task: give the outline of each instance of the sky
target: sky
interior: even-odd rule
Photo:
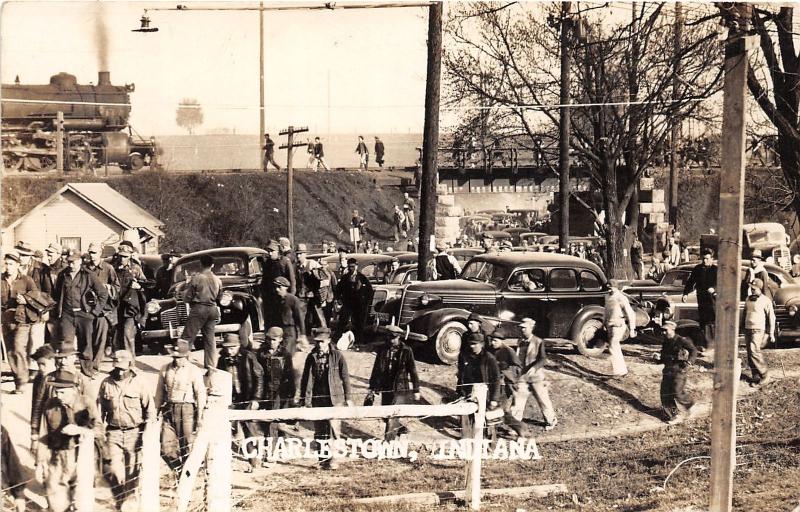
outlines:
[[[115,86],[134,82],[136,89],[131,96],[131,124],[140,134],[149,135],[186,133],[175,124],[175,110],[182,97],[196,98],[203,107],[204,123],[199,132],[227,130],[255,134],[259,125],[259,19],[257,11],[159,11],[155,8],[173,8],[178,2],[48,2],[30,0],[4,2],[0,14],[0,81],[11,84],[18,75],[22,84],[47,84],[51,75],[63,71],[76,75],[79,84],[96,83],[99,68],[106,67]],[[290,125],[307,126],[314,132],[351,133],[422,132],[426,65],[427,8],[421,7],[382,9],[265,12],[265,94],[267,131],[275,132]],[[257,3],[214,2],[180,2],[192,8],[257,6]],[[133,32],[145,8],[158,32],[145,34]]]

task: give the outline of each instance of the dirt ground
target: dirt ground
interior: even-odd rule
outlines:
[[[566,484],[569,493],[536,500],[488,499],[485,508],[504,510],[674,510],[679,507],[703,506],[707,492],[708,458],[688,460],[670,479],[666,490],[660,490],[669,472],[682,460],[709,456],[709,420],[712,372],[709,360],[699,360],[690,373],[690,389],[697,402],[691,420],[676,426],[668,426],[662,421],[658,391],[662,367],[652,362],[657,345],[632,344],[623,346],[630,373],[623,381],[607,381],[610,365],[607,359],[591,359],[575,354],[568,346],[551,346],[547,372],[559,423],[557,429],[545,433],[539,412],[531,400],[526,411],[526,422],[540,447],[541,461],[489,461],[484,464],[482,487],[493,488],[556,483]],[[233,499],[237,510],[357,510],[354,498],[427,491],[464,490],[464,463],[460,461],[436,461],[422,456],[418,462],[346,460],[337,471],[324,472],[309,460],[281,462],[270,468],[257,468],[253,474],[244,473],[245,459],[235,458]],[[800,373],[800,349],[769,350],[767,356],[773,376],[781,380],[758,391],[740,383],[737,422],[739,459],[736,474],[735,504],[738,510],[791,510],[800,498],[799,485],[785,486],[786,482],[800,482],[798,380]],[[25,465],[31,466],[27,448],[30,395],[10,395],[11,383],[3,382],[2,422],[10,431]],[[423,403],[439,404],[451,399],[456,380],[454,367],[418,362]],[[406,420],[411,444],[460,438],[460,423],[453,417]],[[370,351],[351,351],[346,353],[355,402],[362,404],[375,355]],[[383,425],[380,420],[344,421],[344,437],[382,438]],[[139,370],[155,385],[156,371],[169,360],[161,356],[143,356],[137,363]],[[310,423],[284,427],[289,436],[306,438],[314,436]],[[162,502],[169,505],[174,496],[165,477]],[[385,510],[427,510],[434,507],[393,506]],[[101,483],[97,499],[108,499],[108,489]],[[198,364],[203,356],[197,351],[191,358]],[[301,364],[306,354],[298,354],[296,364]],[[361,510],[383,510],[372,505]],[[445,508],[457,508],[460,504],[450,503]]]

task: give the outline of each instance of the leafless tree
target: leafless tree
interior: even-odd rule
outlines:
[[[573,30],[571,102],[583,105],[571,108],[572,124],[571,149],[586,166],[586,170],[603,196],[599,205],[585,204],[604,225],[607,247],[607,272],[617,278],[626,274],[625,250],[638,226],[638,206],[637,193],[639,178],[666,147],[672,124],[702,113],[704,101],[721,89],[721,54],[715,41],[717,34],[715,23],[703,21],[684,27],[680,51],[675,51],[673,17],[664,14],[669,8],[663,3],[631,4],[631,13],[622,20],[608,16],[608,10],[596,9],[589,13],[573,13],[568,20],[561,19],[561,4],[503,4],[479,2],[454,6],[447,24],[445,66],[449,104],[474,115],[482,111],[487,123],[507,136],[524,136],[531,144],[541,137],[545,146],[557,146],[559,111],[554,105],[559,104],[559,33],[566,22]]]
[[[179,104],[176,113],[176,124],[180,127],[186,129],[191,136],[195,129],[202,124],[204,118],[202,108],[198,100],[193,98],[183,98]]]

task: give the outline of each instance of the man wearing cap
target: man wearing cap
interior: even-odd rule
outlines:
[[[462,352],[469,343],[470,339],[476,335],[479,335],[483,338],[485,334],[484,331],[482,317],[478,314],[473,312],[467,317],[466,326],[467,330],[463,336],[463,343]]]
[[[485,350],[496,358],[501,377],[501,406],[504,412],[504,421],[507,427],[514,431],[517,437],[525,437],[527,429],[523,423],[512,414],[512,398],[516,393],[522,365],[518,355],[511,347],[507,346],[502,335],[496,330],[488,336],[490,345]]]
[[[42,286],[43,263],[35,258],[35,251],[30,244],[20,241],[15,248],[20,257],[20,272],[30,277],[40,290]],[[32,310],[28,312],[31,319],[29,337],[26,352],[30,355],[45,343],[45,337],[46,323],[50,315],[46,312],[40,315],[35,314]],[[29,361],[29,367],[33,366],[31,361]]]
[[[394,205],[393,219],[394,237],[394,242],[399,242],[401,238],[407,238],[406,221],[405,216],[403,212],[398,205]]]
[[[485,254],[495,254],[498,252],[495,244],[494,237],[489,233],[484,233],[482,236],[482,244],[484,248]]]
[[[125,501],[135,496],[137,487],[142,446],[142,437],[145,422],[156,420],[157,412],[150,387],[135,369],[133,354],[126,350],[119,350],[113,353],[113,371],[100,385],[97,401],[101,421],[106,425],[106,455],[110,472],[113,493],[117,506],[121,510]]]
[[[287,257],[293,266],[295,266],[297,262],[295,253],[292,249],[290,239],[286,237],[278,237],[278,243],[280,247],[280,251],[281,255]]]
[[[336,297],[342,302],[342,308],[339,315],[337,330],[340,334],[348,330],[348,324],[352,324],[350,328],[357,340],[361,341],[373,295],[373,288],[367,277],[358,270],[358,262],[354,257],[347,260],[347,271],[341,277],[337,286]]]
[[[331,347],[331,333],[329,328],[319,328],[314,330],[315,347],[308,355],[305,362],[300,389],[301,399],[305,407],[324,407],[352,405],[350,380],[346,360],[341,352]],[[332,441],[341,438],[341,420],[320,420],[314,421],[315,439],[320,440],[326,439]],[[336,469],[337,465],[332,456],[321,460],[321,467],[328,469]]]
[[[300,301],[304,315],[304,326],[306,333],[315,327],[326,327],[327,323],[321,308],[322,302],[320,295],[320,290],[323,284],[320,273],[320,264],[316,261],[307,258],[307,245],[300,243],[297,248],[296,280],[298,291],[297,297]],[[329,287],[329,282],[324,285]]]
[[[289,283],[289,293],[295,294],[296,288],[296,275],[293,264],[289,258],[281,254],[281,248],[277,241],[271,240],[266,249],[269,257],[263,262],[263,272],[261,284],[263,302],[264,306],[265,318],[270,319],[270,302],[274,301],[277,295],[274,282],[277,277],[284,277]]]
[[[381,398],[381,405],[392,405],[412,403],[412,395],[415,400],[420,400],[419,380],[412,349],[402,341],[404,331],[396,325],[390,325],[384,328],[388,339],[385,344],[378,350],[369,381],[369,391],[367,396],[369,400],[378,392]],[[407,431],[397,418],[387,418],[384,439],[389,442]]]
[[[93,341],[95,319],[103,315],[103,310],[108,298],[108,293],[105,287],[94,274],[87,271],[83,266],[83,259],[79,253],[71,251],[68,257],[68,266],[59,275],[54,292],[53,298],[56,302],[55,310],[59,321],[60,338],[67,341],[77,338],[81,358],[80,362],[83,373],[90,377],[95,376],[94,364]]]
[[[294,354],[298,341],[304,346],[307,344],[305,333],[305,322],[301,304],[297,297],[289,292],[290,283],[285,277],[279,277],[274,280],[274,284],[277,296],[268,306],[270,310],[268,325],[280,327],[283,331],[284,342],[288,352]]]
[[[89,245],[88,251],[89,259],[85,264],[86,270],[96,276],[101,283],[105,286],[108,293],[108,298],[104,307],[102,315],[96,318],[93,327],[93,339],[94,369],[98,370],[106,351],[106,344],[110,334],[112,344],[115,334],[114,329],[118,321],[115,307],[117,298],[119,297],[120,285],[116,271],[112,265],[104,261],[102,256],[103,250],[102,244],[94,242]]]
[[[40,409],[38,413],[39,420],[35,423],[36,427],[40,426],[41,407],[46,393],[45,387],[47,377],[56,370],[53,348],[48,344],[44,344],[31,356],[37,365],[37,372],[34,377],[32,383],[31,418],[33,418],[36,413],[34,409],[37,404],[37,397],[41,397],[38,405]],[[32,428],[30,433],[34,434],[32,441],[38,441],[39,428]],[[32,442],[31,449],[34,456],[38,443]]]
[[[189,345],[185,340],[179,340],[169,353],[174,360],[166,365],[160,370],[154,401],[156,408],[163,416],[162,435],[162,455],[169,466],[176,470],[180,468],[188,455],[195,437],[195,433],[206,405],[207,395],[203,370],[188,361]]]
[[[21,271],[19,254],[15,251],[8,251],[4,257],[5,267],[0,284],[0,307],[2,307],[2,329],[3,339],[6,345],[8,361],[14,378],[15,388],[11,393],[18,394],[22,392],[22,387],[29,381],[28,354],[27,350],[31,327],[31,323],[39,319],[38,315],[33,316],[26,304],[25,294],[39,289],[33,279]]]
[[[484,349],[485,339],[482,333],[474,333],[469,339],[467,349],[459,354],[456,390],[460,396],[467,397],[472,396],[472,384],[483,383],[488,386],[487,409],[495,409],[500,406],[502,377],[496,359]],[[462,439],[471,437],[472,427],[474,420],[473,416],[462,416]]]
[[[707,248],[703,253],[701,263],[694,267],[685,283],[683,292],[682,301],[686,302],[688,294],[695,290],[697,294],[698,314],[700,327],[704,337],[706,347],[710,349],[714,348],[715,328],[715,306],[717,275],[717,266],[713,264],[713,252]]]
[[[181,299],[190,305],[190,313],[180,339],[190,346],[198,334],[202,332],[204,351],[204,365],[205,369],[217,367],[218,356],[215,338],[215,325],[220,321],[220,313],[217,303],[222,293],[222,281],[211,271],[214,264],[214,258],[206,253],[200,256],[201,271],[193,275],[188,283],[180,291]]]
[[[78,392],[72,375],[66,372],[57,371],[50,384],[53,389],[53,397],[46,401],[43,414],[46,434],[40,439],[50,450],[39,450],[37,455],[36,474],[37,479],[44,482],[49,509],[55,512],[64,512],[70,509],[75,499],[75,487],[77,476],[77,453],[81,434],[94,430],[98,438],[102,438],[97,410],[93,401],[87,399]]]
[[[694,363],[697,355],[697,349],[690,339],[676,334],[677,323],[667,320],[663,325],[664,332],[661,352],[657,361],[664,365],[660,390],[661,404],[666,416],[666,421],[671,424],[681,421],[680,407],[687,415],[694,402],[685,390],[687,375],[689,366]]]
[[[264,392],[262,396],[261,408],[269,410],[280,409],[284,404],[297,403],[296,393],[295,374],[292,356],[286,349],[283,339],[283,329],[275,326],[267,330],[265,342],[258,349],[256,356],[264,371]],[[278,422],[269,422],[267,429],[268,435],[273,438],[278,438]]]
[[[222,348],[217,368],[232,374],[232,408],[237,409],[258,410],[264,394],[264,370],[257,358],[255,353],[250,350],[242,348],[239,335],[235,333],[228,333],[223,337]],[[235,439],[239,440],[246,438],[257,436],[260,431],[258,423],[253,421],[242,421],[237,422]],[[249,459],[251,464],[247,472],[251,472],[258,460],[254,457]]]
[[[413,198],[410,197],[408,192],[404,192],[403,197],[403,202],[404,210],[408,222],[409,230],[414,229],[415,225],[415,214],[416,204]]]
[[[621,342],[627,337],[636,338],[636,320],[635,313],[628,298],[620,289],[620,283],[616,280],[609,280],[610,294],[605,297],[604,324],[608,335],[610,359],[612,366],[612,379],[624,378],[628,373],[621,347]]]
[[[558,423],[554,408],[549,395],[549,384],[546,378],[544,368],[547,360],[545,344],[543,340],[534,334],[536,323],[532,318],[524,318],[520,325],[522,336],[519,341],[518,352],[522,366],[520,377],[518,381],[511,414],[518,420],[523,421],[527,398],[532,394],[537,402],[545,420],[545,430],[552,430]]]
[[[745,310],[744,331],[747,350],[748,365],[751,370],[751,378],[750,385],[756,387],[768,383],[771,379],[768,374],[768,368],[762,350],[769,343],[775,341],[775,333],[776,319],[772,301],[763,292],[765,287],[762,279],[754,278],[750,286],[750,294],[745,301]]]
[[[85,400],[94,402],[94,396],[92,392],[92,380],[76,368],[79,353],[75,348],[74,341],[56,343],[53,348],[53,357],[55,364],[55,370],[46,374],[41,384],[34,383],[31,410],[30,428],[31,434],[31,450],[34,454],[37,450],[42,423],[42,417],[46,401],[53,396],[53,388],[50,384],[58,377],[63,378],[70,377],[75,384],[77,391]]]
[[[161,254],[162,265],[156,272],[155,276],[156,286],[155,293],[156,298],[166,298],[172,283],[172,271],[179,257],[179,254],[172,252]]]
[[[39,285],[42,292],[46,293],[52,297],[57,279],[59,274],[65,267],[65,263],[61,256],[62,252],[62,247],[56,243],[52,243],[46,248],[44,259],[42,266],[41,279]],[[51,341],[56,339],[58,335],[58,325],[55,316],[47,312],[45,316],[47,339]]]
[[[760,279],[764,285],[761,293],[771,301],[773,300],[773,282],[770,278],[769,275],[764,266],[763,255],[761,249],[753,249],[751,256],[751,266],[748,270],[747,282],[750,284],[756,279]]]
[[[336,275],[330,267],[329,263],[324,257],[319,260],[320,267],[315,272],[315,273],[320,282],[318,300],[326,322],[325,326],[329,325],[333,317],[333,305],[335,301],[334,291],[339,283]]]
[[[434,280],[443,280],[456,279],[460,274],[462,269],[455,257],[447,253],[447,245],[441,240],[436,243],[437,253],[433,260],[431,272]]]
[[[132,261],[133,249],[128,245],[119,244],[117,255],[118,261],[115,269],[119,279],[118,334],[118,346],[130,352],[135,356],[136,350],[135,345],[138,323],[144,311],[146,300],[142,286],[147,279],[140,265]]]

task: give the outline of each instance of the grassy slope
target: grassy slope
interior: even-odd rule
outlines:
[[[182,251],[197,250],[226,245],[265,245],[268,239],[285,235],[286,173],[252,174],[208,174],[172,175],[165,173],[145,172],[129,176],[112,177],[107,180],[108,184],[164,222],[166,235],[161,247]],[[351,172],[316,173],[298,173],[295,180],[294,223],[296,241],[320,244],[322,238],[348,241],[347,229],[352,209],[359,209],[368,221],[367,236],[374,239],[387,240],[391,237],[390,217],[394,204],[402,198],[397,188],[376,188],[370,175]],[[54,177],[3,177],[2,224],[7,225],[64,185],[65,181]],[[68,181],[104,181],[99,178],[73,178]]]

